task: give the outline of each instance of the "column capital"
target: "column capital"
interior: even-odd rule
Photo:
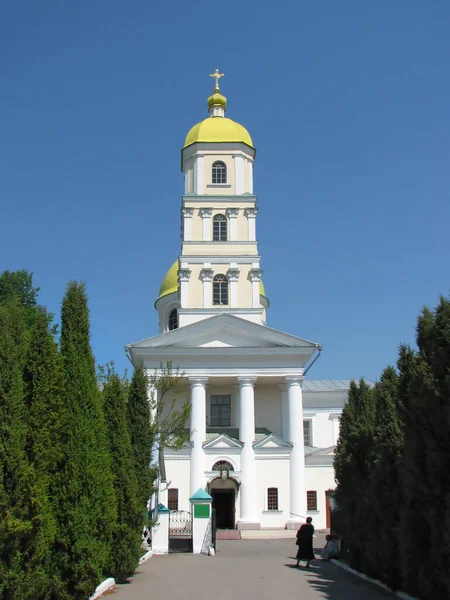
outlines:
[[[254,207],[256,208],[249,208],[245,209],[244,213],[247,218],[255,218],[257,214],[258,210],[258,208]]]
[[[211,282],[214,275],[214,271],[211,269],[205,268],[201,270],[200,275],[202,282]]]
[[[180,281],[189,281],[190,276],[191,274],[191,270],[189,269],[179,269],[178,272],[178,276]]]
[[[239,209],[237,208],[227,208],[226,210],[226,214],[228,218],[235,218],[237,217],[239,213]]]
[[[259,378],[256,376],[238,376],[237,379],[238,382],[240,387],[244,385],[253,385],[256,381]]]
[[[299,375],[289,375],[285,377],[285,381],[288,386],[298,384],[302,386],[304,379],[305,381],[305,376]]]
[[[230,268],[227,273],[228,278],[230,282],[238,281],[240,272],[239,269],[235,268]]]
[[[199,211],[199,215],[203,218],[207,218],[211,217],[213,208],[200,208]]]
[[[186,218],[190,218],[193,216],[194,210],[193,208],[183,208],[182,211],[183,216]]]
[[[208,381],[209,377],[207,376],[188,376],[188,379],[190,383],[191,387],[198,385],[200,385],[203,387],[205,387]]]
[[[260,269],[251,269],[249,273],[249,278],[253,284],[253,282],[258,282],[261,280],[263,273],[264,272]]]

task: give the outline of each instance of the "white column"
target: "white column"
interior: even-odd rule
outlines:
[[[282,438],[287,441],[289,440],[289,416],[288,397],[286,388],[286,384],[279,384],[278,387],[281,393],[281,400],[282,422]]]
[[[340,417],[341,415],[336,413],[332,413],[329,418],[332,422],[333,441],[333,445],[336,445],[338,441],[340,430]]]
[[[203,268],[200,273],[200,277],[202,281],[203,285],[203,308],[208,308],[212,307],[212,287],[213,271],[209,268]]]
[[[249,274],[249,277],[252,284],[252,308],[260,308],[260,282],[262,277],[263,271],[257,268],[252,268]]]
[[[258,210],[257,208],[249,208],[245,210],[245,215],[248,220],[248,241],[256,241],[256,217]]]
[[[235,427],[239,429],[240,427],[240,400],[239,385],[233,385],[233,395],[235,410]]]
[[[253,195],[253,162],[249,160],[248,159],[247,165],[248,163],[248,192]]]
[[[202,235],[203,241],[212,241],[212,229],[211,222],[212,208],[202,208],[198,211],[202,219]]]
[[[228,241],[237,241],[237,219],[239,212],[239,208],[228,208],[226,212],[227,217],[229,226],[228,237]]]
[[[290,516],[288,524],[288,528],[297,528],[298,523],[303,521],[307,517],[306,510],[305,468],[303,425],[302,383],[305,377],[299,376],[287,376],[286,382],[288,400],[289,420],[289,440],[293,446],[291,451],[290,466]]]
[[[230,307],[235,309],[238,305],[238,283],[240,270],[236,268],[230,268],[227,273],[230,289]]]
[[[240,195],[244,193],[245,189],[245,174],[244,176],[245,160],[242,155],[233,155],[235,171],[235,194]]]
[[[147,372],[147,397],[149,405],[150,417],[150,422],[152,423],[155,421],[157,412],[157,389],[150,380],[150,377]],[[156,442],[154,442],[152,450],[152,463],[158,463],[158,447]]]
[[[188,305],[188,285],[191,272],[189,269],[183,268],[185,269],[179,269],[178,273],[180,294],[180,300],[181,308],[186,308]]]
[[[204,193],[204,156],[198,154],[194,162],[194,193],[201,195]]]
[[[193,208],[182,208],[183,220],[183,241],[192,241],[192,218],[194,210]]]
[[[204,489],[205,483],[205,454],[203,448],[203,443],[206,439],[206,387],[207,377],[189,377],[191,388],[190,440],[192,444],[190,467],[190,494],[192,497],[199,488]]]
[[[260,528],[260,520],[257,514],[256,501],[256,473],[255,456],[253,446],[255,438],[254,392],[255,377],[238,377],[239,384],[240,406],[240,439],[244,446],[241,452],[241,476],[240,499],[240,520],[238,526],[241,529],[253,529]]]

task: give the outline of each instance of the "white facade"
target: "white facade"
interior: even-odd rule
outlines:
[[[327,528],[327,493],[334,488],[333,451],[337,440],[340,414],[347,398],[348,382],[307,381],[304,374],[321,345],[266,327],[266,311],[269,305],[262,283],[261,257],[258,252],[256,231],[257,199],[253,194],[253,166],[256,152],[248,132],[241,126],[225,118],[226,100],[217,93],[208,100],[211,117],[189,131],[182,153],[182,168],[185,178],[185,191],[181,205],[182,242],[178,260],[168,272],[155,305],[159,315],[160,334],[128,346],[127,351],[134,365],[143,365],[151,376],[168,360],[183,373],[184,396],[191,404],[190,442],[179,452],[165,451],[165,465],[169,489],[167,501],[171,509],[190,510],[189,498],[200,488],[212,495],[218,527],[247,529],[262,528],[296,528],[308,516],[312,516],[317,529]]]

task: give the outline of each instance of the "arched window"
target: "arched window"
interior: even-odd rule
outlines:
[[[214,276],[213,283],[213,305],[228,305],[228,281],[226,276],[222,274]]]
[[[212,468],[213,471],[221,471],[223,470],[234,471],[234,469],[232,465],[227,461],[223,461],[223,460],[215,463]]]
[[[226,217],[222,214],[216,214],[213,219],[213,241],[227,241],[227,221]]]
[[[215,161],[212,166],[212,184],[227,184],[227,176],[226,165],[220,161]]]
[[[168,324],[169,330],[173,330],[177,328],[178,328],[178,314],[177,309],[173,309],[170,313],[169,315],[169,319]]]

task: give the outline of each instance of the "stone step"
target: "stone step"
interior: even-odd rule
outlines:
[[[241,532],[237,530],[233,530],[232,529],[228,530],[217,530],[216,533],[216,539],[219,540],[240,540],[241,538]]]

